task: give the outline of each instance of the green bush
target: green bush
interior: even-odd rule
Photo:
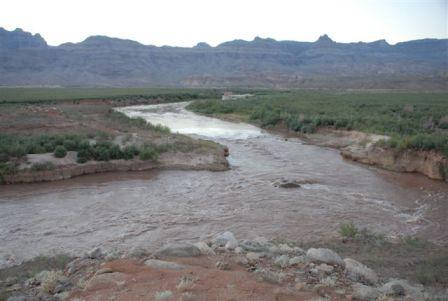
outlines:
[[[141,149],[140,148],[139,157],[140,159],[145,161],[147,160],[156,161],[158,158],[158,152],[153,147],[145,146]]]
[[[357,227],[352,223],[351,222],[349,223],[344,223],[340,225],[339,233],[340,233],[342,237],[349,238],[355,238],[356,234],[357,236],[358,231]]]
[[[59,145],[55,148],[54,152],[54,156],[58,158],[62,158],[66,156],[67,155],[67,151],[65,147],[61,145]]]
[[[123,150],[123,158],[126,160],[130,160],[134,158],[134,156],[139,155],[139,149],[134,145],[130,145],[132,146],[126,146]]]

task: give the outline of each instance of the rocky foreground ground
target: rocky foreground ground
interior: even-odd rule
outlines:
[[[13,278],[7,279],[5,284],[10,295],[7,301],[42,300],[186,300],[355,300],[444,300],[442,296],[430,296],[423,286],[414,284],[402,279],[385,279],[377,275],[374,270],[353,259],[341,257],[332,250],[323,248],[311,248],[306,250],[288,243],[275,243],[262,238],[238,241],[231,232],[225,232],[208,241],[201,241],[195,244],[183,243],[169,244],[154,252],[139,248],[134,248],[123,254],[111,251],[104,252],[100,246],[69,262],[63,270],[42,271],[31,278],[21,281]]]

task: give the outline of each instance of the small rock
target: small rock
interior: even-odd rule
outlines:
[[[252,252],[248,252],[246,255],[246,257],[249,261],[253,262],[254,261],[258,261],[263,255],[264,254]]]
[[[353,291],[352,296],[354,300],[365,301],[371,301],[375,300],[380,296],[380,292],[378,289],[368,286],[364,285],[360,283],[356,283],[352,285],[352,289]]]
[[[202,242],[195,243],[194,246],[195,246],[200,250],[201,254],[206,255],[215,255],[215,253],[213,249],[205,242],[201,241]]]
[[[283,177],[284,178],[282,178],[274,183],[275,188],[276,187],[287,188],[300,188],[301,186],[299,182],[293,179],[291,179]]]
[[[160,269],[177,270],[181,270],[185,268],[185,266],[177,263],[165,261],[154,259],[150,259],[145,261],[145,265],[156,269]]]
[[[86,253],[85,257],[87,258],[94,259],[101,259],[103,257],[103,253],[100,247],[95,247]]]
[[[191,257],[200,256],[201,252],[199,248],[191,244],[187,243],[173,243],[175,244],[170,244],[165,246],[156,252],[156,256],[163,256],[184,257]]]
[[[394,296],[404,296],[405,294],[405,290],[402,285],[398,284],[393,284],[391,287],[391,292],[392,292]]]
[[[230,240],[226,243],[225,248],[228,250],[234,250],[237,246],[238,248],[238,242],[235,238],[234,240]]]
[[[321,264],[317,266],[316,267],[317,270],[321,272],[327,273],[329,274],[333,272],[334,268],[333,266],[328,265],[324,263],[322,264]]]
[[[274,264],[282,268],[285,268],[289,266],[289,257],[286,255],[280,255],[282,256],[278,256],[274,261]]]
[[[360,282],[369,285],[376,285],[378,282],[378,278],[375,272],[371,269],[355,260],[349,258],[345,258],[347,259],[344,259],[346,271],[346,273],[349,279],[356,282]]]
[[[230,264],[227,262],[223,261],[220,261],[216,262],[216,267],[220,270],[230,270]]]
[[[404,291],[404,294],[416,300],[423,300],[425,299],[424,288],[422,285],[412,285],[406,280],[397,279],[393,279],[388,282],[382,286],[380,290],[385,294],[390,296],[394,296],[398,293],[402,293],[401,287]]]
[[[234,250],[235,253],[238,254],[242,254],[244,251],[242,247],[236,247]]]
[[[341,257],[336,253],[333,251],[329,249],[323,248],[311,248],[307,251],[306,255],[308,259],[312,262],[318,262],[335,265],[345,266],[345,264]]]

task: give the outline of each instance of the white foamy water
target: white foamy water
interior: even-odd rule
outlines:
[[[185,103],[164,104],[148,106],[134,106],[115,109],[132,117],[141,117],[155,125],[160,124],[169,127],[172,132],[182,134],[197,135],[210,138],[239,139],[244,139],[262,136],[263,134],[259,128],[245,123],[240,123],[230,122],[204,116],[200,116],[183,108],[189,103]]]

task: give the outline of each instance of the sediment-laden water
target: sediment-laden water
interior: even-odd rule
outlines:
[[[418,175],[392,173],[343,160],[336,150],[307,145],[296,139],[286,139],[265,132],[251,125],[233,123],[197,115],[184,109],[185,103],[130,107],[120,109],[131,116],[140,116],[153,123],[167,125],[175,132],[198,135],[229,146],[231,170],[224,172],[190,171],[174,171],[119,173],[86,176],[60,182],[6,186],[0,187],[0,258],[15,256],[18,260],[44,254],[64,252],[79,253],[96,246],[125,250],[134,246],[155,247],[168,241],[183,240],[196,240],[228,229],[245,238],[259,236],[272,237],[286,237],[297,240],[316,240],[335,236],[340,223],[352,221],[357,225],[392,236],[416,234],[434,240],[447,242],[448,238],[448,188],[446,184],[430,180]],[[295,190],[276,187],[273,183],[283,177],[310,182]]]

